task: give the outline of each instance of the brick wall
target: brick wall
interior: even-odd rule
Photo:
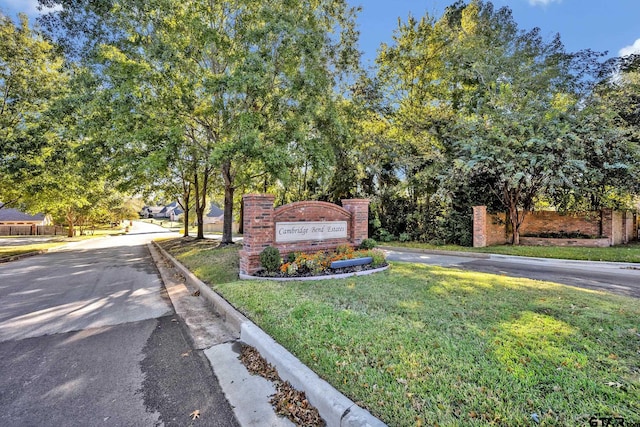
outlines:
[[[487,245],[489,246],[493,245],[504,244],[510,241],[511,236],[508,232],[506,217],[506,213],[499,213],[497,214],[493,214],[488,216],[487,223]]]
[[[522,241],[523,237],[528,234],[553,233],[580,233],[586,235],[606,238],[608,242],[607,246],[622,244],[638,239],[637,229],[638,225],[638,216],[628,212],[605,209],[599,212],[590,212],[578,214],[563,214],[553,211],[539,211],[528,214],[520,228],[521,244],[540,244],[539,239],[529,239]],[[491,214],[487,213],[485,206],[475,206],[474,211],[474,220],[473,237],[474,247],[481,247],[509,243],[511,237],[507,230],[506,217],[505,213]],[[566,245],[578,246],[582,240],[571,239]],[[584,242],[599,246],[604,246],[604,242]],[[555,241],[556,246],[561,244]]]
[[[600,236],[600,228],[601,214],[598,212],[592,212],[585,214],[563,214],[553,211],[537,211],[528,214],[520,228],[520,235],[547,233],[578,233],[591,236]]]
[[[303,201],[290,204],[274,209],[274,196],[266,194],[252,194],[243,196],[244,210],[243,218],[244,238],[243,248],[240,252],[240,273],[245,274],[253,274],[260,269],[259,255],[266,247],[271,246],[278,248],[283,257],[292,252],[314,252],[324,250],[332,250],[341,245],[357,246],[368,237],[368,209],[369,201],[365,199],[348,199],[342,200],[343,207],[325,202]],[[309,240],[293,242],[275,242],[275,223],[280,222],[311,222],[314,221],[347,221],[347,238],[320,240]]]

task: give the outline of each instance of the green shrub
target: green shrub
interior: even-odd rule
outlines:
[[[353,251],[352,247],[348,245],[344,244],[336,247],[335,252],[338,254],[342,255],[347,254]]]
[[[386,256],[385,252],[379,249],[372,249],[368,250],[362,250],[357,253],[357,258],[364,257],[372,257],[372,262],[371,264],[375,267],[381,266],[386,264]]]
[[[275,247],[267,246],[260,254],[260,260],[261,266],[269,272],[277,272],[280,266],[281,262],[281,257],[279,251]]]
[[[374,250],[370,250],[370,255],[372,258],[372,264],[375,266],[379,266],[385,264],[386,260],[386,254],[382,251],[378,249],[372,249]]]
[[[399,241],[402,242],[406,242],[410,240],[411,240],[411,236],[407,233],[400,233],[399,237]]]
[[[384,228],[380,228],[377,232],[377,236],[380,241],[385,242],[390,242],[396,239],[396,237],[385,229]]]
[[[303,253],[301,252],[290,252],[287,256],[287,263],[292,263]]]
[[[362,241],[359,247],[359,249],[368,250],[373,249],[377,244],[376,240],[375,240],[371,238],[367,238]]]

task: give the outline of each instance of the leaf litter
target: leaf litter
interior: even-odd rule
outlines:
[[[276,392],[271,398],[270,402],[278,414],[286,417],[298,426],[311,427],[324,427],[326,424],[315,407],[309,403],[305,393],[294,388],[288,381],[284,381],[280,378],[276,368],[265,360],[255,348],[247,345],[243,345],[239,358],[251,374],[261,376],[273,382],[276,387]]]

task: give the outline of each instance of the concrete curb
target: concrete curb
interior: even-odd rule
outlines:
[[[320,377],[253,323],[248,322],[242,325],[241,334],[241,340],[257,349],[264,358],[275,366],[281,378],[289,382],[297,389],[305,392],[309,400],[317,409],[329,426],[351,427],[380,426],[386,425],[365,410],[359,407],[353,402]]]
[[[381,427],[387,425],[357,405],[321,378],[256,325],[239,312],[223,298],[211,289],[155,242],[151,242],[155,248],[168,260],[174,265],[191,285],[200,290],[200,295],[208,299],[220,316],[233,327],[240,331],[240,340],[256,348],[267,361],[276,367],[281,378],[289,382],[296,388],[306,393],[310,403],[317,408],[329,427]]]
[[[200,295],[206,298],[214,307],[223,320],[236,330],[241,332],[241,326],[246,322],[250,322],[246,317],[239,312],[228,302],[199,279],[190,271],[154,241],[151,243],[166,259],[170,261],[183,276],[188,283],[195,288],[200,291]]]
[[[29,252],[21,254],[10,256],[0,258],[0,264],[15,261],[34,256],[46,253],[50,250],[46,249],[43,249],[37,251]]]
[[[454,251],[438,250],[411,248],[388,246],[381,245],[376,247],[379,249],[400,252],[416,253],[425,254],[443,255],[463,257],[471,258],[484,259],[491,259],[491,254],[484,253],[470,252],[462,252]]]

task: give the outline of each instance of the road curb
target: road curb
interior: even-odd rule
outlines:
[[[418,253],[425,254],[443,255],[472,258],[483,259],[491,259],[491,254],[484,253],[470,252],[464,252],[441,250],[422,249],[416,248],[411,248],[388,246],[381,245],[376,247],[379,249],[400,252]]]
[[[0,258],[0,264],[15,261],[34,256],[46,253],[50,250],[47,249],[41,249],[43,250],[36,251],[10,256]]]
[[[240,333],[242,324],[246,322],[251,322],[246,317],[239,312],[228,302],[199,279],[194,274],[167,252],[159,245],[155,241],[151,243],[165,258],[171,262],[178,271],[182,274],[189,285],[200,291],[200,295],[205,298],[211,303],[222,319]]]
[[[155,242],[151,242],[155,248],[180,271],[189,284],[200,290],[200,295],[208,299],[220,316],[233,327],[240,331],[240,340],[256,348],[267,361],[276,367],[281,378],[289,382],[296,388],[305,392],[309,400],[318,410],[329,427],[381,427],[387,425],[357,405],[320,377],[254,323],[236,310],[233,306],[204,283],[178,261]]]

